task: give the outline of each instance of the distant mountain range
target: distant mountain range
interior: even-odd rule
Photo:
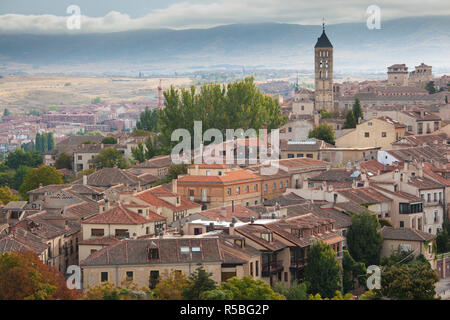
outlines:
[[[234,24],[205,29],[171,30],[167,29],[145,30],[100,34],[56,35],[0,34],[0,73],[15,70],[20,70],[29,66],[29,70],[70,72],[72,70],[84,70],[95,73],[110,72],[137,72],[141,71],[153,73],[170,72],[181,72],[203,68],[231,65],[236,66],[308,70],[313,70],[313,48],[322,31],[320,26],[270,23],[258,24]],[[326,32],[334,47],[335,57],[335,70],[345,72],[385,72],[386,66],[396,63],[406,63],[410,68],[422,62],[433,66],[435,71],[450,71],[450,17],[430,17],[408,18],[386,21],[382,21],[381,30],[369,30],[365,23],[345,23],[326,26]]]

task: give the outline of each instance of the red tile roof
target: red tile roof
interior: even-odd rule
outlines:
[[[158,207],[166,207],[170,209],[175,211],[188,209],[192,208],[201,207],[201,205],[180,196],[180,203],[178,207],[160,198],[161,197],[174,197],[179,196],[169,190],[161,186],[160,186],[142,191],[134,195],[135,197],[152,205]]]
[[[155,213],[152,213],[146,218],[138,214],[127,209],[121,204],[118,206],[102,213],[86,220],[82,223],[87,224],[141,224],[150,222],[155,221],[165,220],[165,218]]]

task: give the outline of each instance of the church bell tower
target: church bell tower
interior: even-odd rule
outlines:
[[[315,112],[324,109],[331,112],[334,108],[333,95],[333,47],[325,32],[325,23],[323,23],[323,31],[321,36],[319,37],[315,46]]]

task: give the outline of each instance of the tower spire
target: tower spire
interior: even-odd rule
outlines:
[[[323,28],[323,32],[325,32],[325,20],[323,16],[323,24],[322,22]]]

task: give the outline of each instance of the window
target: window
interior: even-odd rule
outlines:
[[[305,157],[304,156],[304,154],[300,153],[298,155],[297,153],[297,158]]]
[[[82,156],[80,155],[78,155],[77,159],[80,160],[82,160]]]
[[[231,195],[231,188],[227,188],[227,194],[230,195]]]
[[[129,234],[128,229],[116,229],[115,232],[115,236],[120,238],[124,238],[129,237]]]
[[[279,184],[279,188],[282,189],[283,188],[283,184],[281,181]]]
[[[259,275],[259,261],[256,261],[255,264],[255,276],[258,277]]]
[[[250,274],[253,278],[253,262],[250,262]]]
[[[218,171],[218,175],[221,176],[222,176],[222,171]]]
[[[437,193],[433,193],[433,201],[437,201]]]
[[[288,280],[288,273],[286,272],[284,272],[284,281],[287,282]]]
[[[301,108],[302,111],[304,111],[304,105],[302,105]]]
[[[307,156],[306,154],[307,158],[311,158],[312,159],[313,158],[313,154],[307,154]]]
[[[202,234],[202,228],[194,228],[194,235],[197,235]]]
[[[236,194],[239,194],[240,192],[240,187],[236,187]]]
[[[272,185],[272,189],[276,189],[276,183],[273,183]]]
[[[201,248],[198,246],[194,246],[191,248],[192,252],[201,252]]]
[[[258,190],[257,185],[256,183],[254,186],[254,191],[257,191]]]
[[[103,237],[104,235],[104,229],[91,229],[91,236],[94,237]]]
[[[387,136],[386,132],[382,132],[381,137],[385,138]]]
[[[101,272],[101,282],[107,282],[108,280],[108,272]]]
[[[364,137],[368,138],[370,136],[369,133],[370,132],[365,132],[364,135]]]
[[[183,254],[189,254],[190,250],[189,251],[189,247],[180,247],[180,252]]]
[[[127,280],[133,280],[133,271],[128,271],[127,270],[126,275]]]
[[[288,154],[288,158],[294,158],[294,154]]]
[[[429,192],[427,195],[427,202],[431,202],[431,195]]]
[[[372,122],[368,122],[368,126],[372,126]]]
[[[246,186],[245,189],[246,193],[249,193],[249,186]]]
[[[400,221],[400,228],[404,228],[404,221]]]
[[[266,183],[264,186],[264,191],[267,191],[268,190],[268,186]]]
[[[262,233],[261,236],[261,238],[269,242],[273,242],[272,241],[273,238],[271,233]]]
[[[289,184],[288,180],[286,180],[285,185],[286,188],[288,188]]]
[[[291,133],[292,131],[292,127],[288,127],[288,132]]]
[[[159,259],[159,252],[157,248],[150,248],[148,252],[148,256],[149,260]]]
[[[159,278],[159,271],[155,270],[151,271],[150,272],[150,279],[149,288],[153,290],[158,282]]]

